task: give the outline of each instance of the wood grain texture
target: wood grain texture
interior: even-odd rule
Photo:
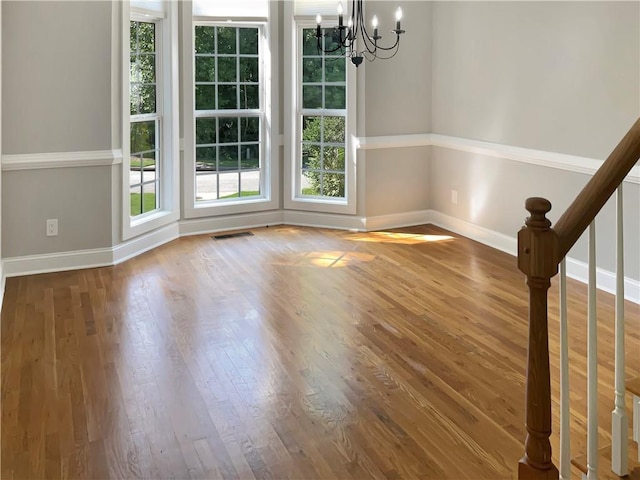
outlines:
[[[8,279],[1,319],[1,479],[64,478],[223,478],[360,479],[369,478],[498,479],[515,478],[525,433],[524,400],[527,336],[528,291],[513,257],[428,225],[389,232],[357,233],[283,226],[253,230],[254,236],[215,241],[208,236],[184,237],[118,266]],[[586,402],[585,331],[586,287],[569,280],[569,302],[573,453],[584,451]],[[613,299],[603,293],[599,297],[600,444],[608,444],[613,400]],[[551,354],[552,448],[557,463],[558,336],[557,289],[554,282],[549,295],[549,346]],[[640,377],[640,308],[627,302],[627,378]]]

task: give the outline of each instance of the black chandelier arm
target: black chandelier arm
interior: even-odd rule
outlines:
[[[391,51],[398,48],[400,36],[400,33],[396,33],[396,40],[393,45],[386,47],[378,44],[377,40],[370,36],[366,28],[366,24],[364,16],[363,0],[357,0],[358,6],[358,20],[360,21],[355,23],[359,28],[362,38],[363,44],[367,52],[375,56],[377,50],[387,51]],[[357,32],[355,36],[357,37]]]
[[[363,57],[369,62],[372,62],[377,59],[384,60],[390,59],[394,57],[395,57],[399,50],[397,47],[396,49],[391,55],[387,56],[381,56],[376,53],[372,55],[367,55],[366,52],[361,52]]]
[[[377,58],[382,59],[389,59],[394,57],[399,49],[400,37],[405,31],[400,29],[400,20],[397,16],[396,29],[390,31],[396,35],[395,41],[392,45],[384,46],[377,43],[382,37],[378,35],[377,23],[374,29],[374,35],[369,35],[366,25],[364,7],[364,0],[352,0],[351,11],[348,24],[344,25],[341,8],[339,12],[339,25],[333,28],[333,33],[324,33],[319,19],[316,32],[318,52],[329,54],[340,52],[340,54],[351,58],[354,64],[359,65],[364,57],[370,62]],[[338,44],[332,48],[325,48],[323,38],[331,35],[333,42]],[[380,56],[384,52],[393,52],[389,55]],[[359,61],[355,61],[359,57]]]

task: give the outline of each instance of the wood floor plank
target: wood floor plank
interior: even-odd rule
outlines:
[[[515,478],[524,438],[524,395],[527,342],[527,290],[513,257],[427,224],[388,232],[359,233],[286,226],[254,229],[251,236],[214,240],[208,235],[184,237],[117,266],[7,279],[0,327],[1,391],[1,475],[3,479],[66,478],[366,479],[482,479]],[[585,448],[586,416],[586,287],[569,279],[572,450],[578,455]],[[613,403],[613,303],[610,295],[598,292],[600,444],[610,441],[610,413]],[[557,280],[549,293],[549,339],[551,355],[554,434],[551,439],[557,462],[558,337]],[[627,378],[640,377],[640,306],[627,303]],[[608,478],[603,464],[600,477]]]

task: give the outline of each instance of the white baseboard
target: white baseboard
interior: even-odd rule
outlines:
[[[514,256],[517,256],[517,239],[473,224],[435,211],[430,212],[431,223]],[[567,256],[567,276],[586,284],[588,280],[588,264]],[[615,273],[597,267],[597,288],[610,293],[615,293],[616,281]],[[640,305],[640,282],[625,276],[625,299]]]
[[[366,231],[373,231],[378,230],[404,227],[432,223],[433,210],[422,210],[418,211],[415,211],[369,217],[365,218]]]
[[[179,228],[177,223],[172,223],[151,232],[144,234],[122,243],[112,248],[112,265],[118,264],[164,244],[179,238]]]
[[[515,256],[517,255],[517,239],[485,228],[457,218],[449,216],[434,210],[430,210],[430,219],[433,224],[491,247],[509,254]]]
[[[4,262],[0,259],[0,312],[1,314],[4,296],[6,281],[6,277],[4,273],[4,269],[3,266]]]
[[[285,210],[284,213],[283,223],[287,225],[291,225],[321,228],[328,228],[342,230],[361,231],[365,231],[366,227],[366,218],[349,215],[320,213],[291,210]]]
[[[584,262],[568,257],[565,265],[567,265],[567,276],[580,281],[587,284],[588,278],[588,264]],[[596,283],[598,288],[611,294],[615,294],[616,286],[616,277],[615,273],[600,268],[596,268]],[[625,277],[624,285],[625,299],[640,305],[640,282],[634,279]]]
[[[178,238],[178,224],[172,224],[140,236],[116,246],[97,249],[92,249],[15,257],[11,257],[3,259],[3,276],[10,277],[64,271],[110,266],[120,263],[161,245]]]
[[[9,277],[37,274],[97,267],[112,265],[113,259],[112,248],[108,247],[104,248],[62,252],[15,257],[9,257],[4,259],[4,274]]]
[[[284,216],[281,210],[275,211],[259,212],[255,213],[232,215],[199,219],[180,220],[179,225],[179,230],[180,236],[186,236],[211,233],[268,226],[280,225],[284,223]]]

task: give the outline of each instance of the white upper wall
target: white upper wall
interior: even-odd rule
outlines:
[[[25,1],[3,1],[3,86],[3,103],[2,108],[4,135],[3,154],[11,154],[104,150],[111,149],[111,2]]]
[[[437,133],[604,159],[638,117],[640,101],[640,70],[637,65],[640,54],[640,2],[525,2],[438,2],[434,3],[433,78],[433,131]]]

